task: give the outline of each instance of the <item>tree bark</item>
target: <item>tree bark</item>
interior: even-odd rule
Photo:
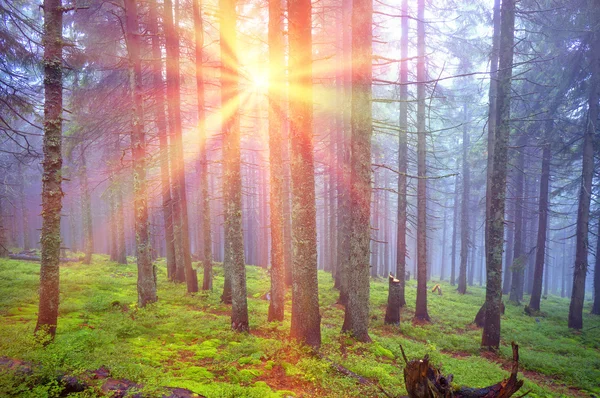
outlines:
[[[524,269],[526,262],[524,243],[525,239],[524,232],[524,184],[525,146],[526,140],[523,132],[517,141],[518,152],[515,182],[515,219],[514,246],[512,266],[512,273],[511,286],[509,300],[516,304],[520,304],[520,291],[522,290],[524,277]]]
[[[548,198],[550,174],[551,148],[547,138],[543,144],[542,167],[540,182],[539,208],[538,212],[539,216],[538,222],[537,243],[535,262],[535,267],[533,279],[533,286],[529,304],[529,309],[533,311],[540,311],[540,304],[542,289],[542,283],[544,276],[544,263],[546,255],[546,247],[548,216]],[[545,136],[550,138],[550,130],[553,122],[549,122],[546,126]]]
[[[317,271],[316,205],[315,198],[313,140],[312,61],[311,12],[312,8],[310,0],[288,0],[289,40],[289,70],[294,71],[290,76],[290,87],[305,94],[301,97],[290,97],[291,149],[292,202],[292,231],[294,252],[293,261],[292,309],[291,332],[292,337],[317,349],[321,342]]]
[[[491,349],[498,349],[500,342],[500,309],[502,301],[502,258],[504,242],[504,222],[507,164],[508,139],[510,128],[510,94],[513,60],[515,5],[515,0],[503,0],[501,8],[501,32],[499,50],[499,62],[497,102],[497,120],[494,139],[493,152],[493,165],[490,184],[490,204],[488,220],[486,224],[487,234],[487,254],[486,315],[482,336],[482,346]]]
[[[242,226],[242,211],[241,148],[239,120],[239,96],[238,92],[239,68],[237,54],[236,19],[236,0],[219,0],[220,17],[221,78],[221,107],[229,112],[222,112],[224,178],[223,182],[225,225],[225,258],[224,267],[228,270],[231,287],[231,301],[232,305],[231,320],[231,326],[234,331],[242,332],[249,331],[247,302],[246,277],[244,258],[244,240]]]
[[[371,176],[372,98],[372,22],[373,4],[371,0],[354,0],[352,7],[352,91],[351,114],[351,173],[350,196],[351,217],[350,258],[347,283],[348,299],[342,331],[351,333],[358,341],[371,342],[368,332],[369,320],[369,256],[370,232]],[[373,266],[378,267],[376,262]]]
[[[594,272],[594,299],[591,313],[596,315],[600,315],[600,221],[598,221],[598,230],[597,237],[596,252]]]
[[[133,168],[133,179],[136,246],[138,277],[137,281],[138,299],[138,306],[142,307],[157,301],[156,269],[152,262],[149,232],[146,178],[146,149],[144,129],[144,122],[142,76],[142,66],[140,54],[141,49],[136,0],[125,0],[126,26],[126,32],[127,46],[129,54],[131,91],[133,99],[131,144],[132,148]]]
[[[205,108],[203,58],[204,34],[203,30],[202,9],[202,5],[201,0],[192,0],[194,19],[195,41],[196,79],[198,123],[198,130],[200,142],[199,165],[201,202],[198,208],[202,222],[203,254],[203,277],[202,290],[212,290],[213,276],[212,242],[211,211],[208,181],[207,131],[205,125]]]
[[[281,107],[281,91],[285,85],[284,76],[284,45],[282,33],[283,25],[283,16],[281,0],[269,0],[269,20],[268,33],[269,55],[269,85],[268,90],[269,128],[270,195],[271,235],[271,299],[269,304],[268,321],[283,321],[284,315],[285,293],[286,289],[285,280],[284,232],[284,182],[283,149],[284,141],[282,137],[282,122],[284,113]]]
[[[417,142],[418,171],[417,194],[417,293],[415,313],[415,319],[426,321],[430,320],[427,309],[427,229],[427,211],[426,207],[427,199],[426,141],[425,98],[425,83],[426,79],[425,54],[425,7],[424,0],[418,0],[417,4],[417,51],[418,55],[417,66],[417,98]]]
[[[454,196],[453,215],[453,226],[452,239],[451,262],[451,269],[450,282],[453,287],[455,285],[456,267],[457,234],[459,213],[459,202],[458,198],[459,188],[459,178],[458,174],[455,178]]]
[[[584,135],[581,184],[577,216],[576,239],[576,249],[572,289],[568,320],[568,327],[574,329],[583,329],[583,310],[585,294],[585,284],[588,265],[588,247],[589,217],[593,176],[594,172],[594,137],[596,133],[599,113],[600,65],[600,31],[596,31],[590,36],[591,42],[590,56],[591,66],[591,77],[589,83],[588,116]]]
[[[173,219],[170,175],[169,164],[169,148],[167,128],[167,123],[165,115],[165,110],[162,68],[162,57],[159,37],[157,4],[157,0],[151,0],[149,3],[149,22],[148,27],[151,37],[152,59],[151,63],[154,104],[154,115],[158,132],[159,144],[159,156],[163,218],[166,251],[167,271],[168,280],[175,280],[177,270],[175,252],[175,243],[173,227]]]
[[[63,192],[61,188],[62,176],[61,177],[62,161],[61,147],[62,143],[62,90],[63,86],[62,67],[62,27],[63,13],[61,0],[44,0],[43,4],[44,16],[44,23],[42,41],[44,49],[43,61],[44,71],[44,135],[43,146],[44,158],[43,162],[41,259],[38,320],[35,329],[36,334],[41,330],[45,331],[54,339],[57,323],[59,300],[59,260],[61,240],[60,231],[60,223]]]
[[[26,177],[21,164],[19,162],[19,177],[21,180],[19,186],[19,195],[21,211],[21,215],[23,235],[23,250],[27,251],[31,249],[31,243],[29,227],[29,211],[27,205],[27,196],[25,192]]]
[[[399,124],[398,177],[398,206],[397,215],[398,219],[397,230],[397,246],[396,269],[396,276],[400,281],[400,306],[406,306],[405,293],[406,257],[407,253],[406,240],[407,206],[407,198],[406,194],[407,184],[407,176],[406,178],[408,160],[407,155],[408,150],[407,145],[408,123],[408,86],[405,84],[400,86]],[[401,37],[400,59],[400,83],[408,83],[408,29],[409,25],[408,12],[408,0],[403,0],[401,8]]]

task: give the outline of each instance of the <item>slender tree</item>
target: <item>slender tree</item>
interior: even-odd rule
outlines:
[[[427,211],[426,207],[427,199],[426,140],[425,90],[426,71],[425,66],[425,5],[424,0],[418,0],[417,5],[417,51],[418,55],[417,64],[417,142],[418,171],[417,194],[417,293],[415,313],[415,319],[422,321],[430,321],[427,309],[427,239]]]
[[[136,245],[138,276],[137,284],[138,296],[138,305],[142,307],[157,301],[156,269],[152,262],[149,229],[146,178],[146,147],[144,129],[143,94],[142,81],[142,66],[140,54],[141,48],[136,0],[125,0],[126,36],[130,67],[130,81],[133,103],[131,141],[133,162],[134,202]]]
[[[353,56],[352,69],[352,85],[351,120],[352,131],[351,148],[351,176],[350,195],[351,217],[350,254],[347,283],[348,299],[342,331],[351,333],[357,340],[366,342],[371,341],[368,333],[369,313],[369,295],[370,291],[369,280],[370,214],[371,190],[371,147],[372,125],[371,105],[372,95],[372,15],[373,11],[372,0],[353,0],[352,11],[352,52]],[[372,264],[375,268],[378,264]]]
[[[461,241],[460,262],[458,288],[459,294],[465,294],[467,290],[467,266],[469,247],[469,218],[470,182],[469,153],[469,146],[470,146],[468,129],[467,104],[465,103],[463,107],[464,118],[463,129],[463,141],[462,145],[463,149],[462,170],[462,189],[461,212]]]
[[[199,166],[201,202],[199,208],[199,212],[202,219],[203,255],[203,279],[202,290],[212,290],[213,269],[212,246],[211,210],[208,181],[207,130],[206,132],[205,119],[204,70],[203,48],[204,44],[204,32],[202,16],[201,0],[192,0],[194,18],[195,44],[196,80],[198,123],[198,130],[200,141]]]
[[[43,4],[44,16],[44,22],[42,42],[44,49],[43,61],[44,73],[44,137],[43,144],[44,158],[43,162],[41,260],[38,316],[35,333],[41,330],[48,333],[53,339],[56,331],[59,301],[59,263],[61,239],[60,232],[60,223],[63,192],[61,188],[62,178],[61,174],[62,164],[62,112],[63,100],[62,51],[63,41],[62,37],[63,11],[61,0],[44,0]]]
[[[244,261],[244,241],[242,228],[241,161],[241,149],[239,119],[239,103],[238,84],[239,78],[235,24],[236,24],[236,0],[219,0],[220,17],[221,77],[221,101],[222,107],[228,110],[222,110],[222,119],[224,173],[223,180],[225,227],[225,256],[224,267],[229,274],[231,289],[231,301],[232,305],[231,320],[232,329],[240,332],[249,330],[248,318],[245,265]]]
[[[285,282],[284,233],[284,176],[283,163],[282,116],[281,100],[280,95],[283,86],[284,46],[282,31],[283,26],[281,0],[269,0],[269,21],[268,32],[269,54],[269,79],[268,96],[269,128],[270,195],[271,239],[271,297],[269,305],[268,321],[283,321],[284,316]]]
[[[312,8],[310,0],[288,0],[289,44],[289,70],[292,72],[289,77],[291,90],[296,94],[290,98],[289,112],[290,123],[292,194],[292,232],[294,251],[293,261],[292,308],[291,333],[292,337],[314,348],[320,347],[321,340],[317,269],[317,245],[313,147],[312,58],[311,12]]]
[[[585,283],[588,265],[588,244],[589,218],[593,176],[594,172],[594,138],[597,128],[599,112],[600,66],[600,30],[595,30],[590,36],[590,64],[591,76],[589,81],[588,114],[584,133],[583,148],[582,173],[577,216],[575,264],[573,274],[573,280],[568,320],[568,327],[574,329],[583,329],[583,309],[585,294]],[[591,14],[598,15],[597,9]]]
[[[500,320],[502,300],[502,260],[504,241],[504,219],[506,186],[508,139],[510,128],[510,95],[513,61],[515,10],[515,0],[503,0],[501,7],[501,29],[499,49],[499,61],[497,95],[497,117],[492,154],[493,158],[490,186],[490,203],[488,219],[486,224],[487,234],[486,267],[487,273],[486,282],[485,321],[482,336],[482,346],[491,349],[499,349],[500,339]]]
[[[399,173],[398,178],[398,207],[397,214],[398,218],[397,231],[397,247],[396,270],[396,277],[400,282],[399,292],[400,296],[400,306],[406,305],[405,294],[405,282],[407,250],[406,241],[407,207],[407,197],[406,193],[407,185],[407,180],[406,175],[408,168],[408,149],[407,145],[408,123],[408,86],[404,84],[400,86],[399,121],[399,131],[398,166]],[[408,0],[403,0],[401,7],[401,23],[400,72],[400,82],[403,83],[408,83],[408,30],[409,26],[408,5]]]

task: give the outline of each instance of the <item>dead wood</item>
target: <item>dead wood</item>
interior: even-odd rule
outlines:
[[[523,381],[517,380],[519,355],[518,354],[518,347],[513,341],[512,345],[513,353],[513,364],[510,377],[494,385],[482,388],[460,387],[454,387],[452,384],[452,375],[444,376],[440,369],[430,364],[427,354],[422,360],[412,360],[407,363],[404,369],[404,379],[409,398],[507,398],[512,396],[521,388]]]

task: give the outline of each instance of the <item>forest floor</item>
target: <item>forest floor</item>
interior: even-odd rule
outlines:
[[[136,265],[119,266],[96,254],[92,264],[69,263],[61,266],[61,300],[56,341],[44,348],[32,338],[38,305],[39,263],[0,259],[0,355],[42,365],[39,370],[24,379],[0,370],[0,396],[57,396],[61,388],[47,376],[58,371],[76,375],[106,366],[115,378],[124,378],[143,384],[147,396],[158,396],[162,386],[186,388],[208,397],[374,397],[383,396],[375,386],[359,385],[355,379],[340,374],[326,361],[315,356],[289,339],[291,297],[288,291],[285,322],[267,323],[268,302],[261,297],[269,290],[269,276],[265,269],[247,266],[250,335],[230,331],[229,309],[219,301],[223,280],[221,267],[217,267],[213,292],[185,295],[185,286],[167,282],[165,264],[159,261],[159,302],[143,310],[136,307]],[[443,295],[429,294],[428,303],[432,324],[412,325],[416,284],[414,280],[407,283],[407,307],[402,310],[400,327],[383,325],[387,292],[387,280],[374,280],[371,284],[371,344],[359,343],[340,333],[344,309],[336,304],[337,294],[330,274],[319,272],[320,302],[322,318],[323,356],[378,384],[393,396],[405,395],[401,344],[410,360],[429,354],[434,364],[442,364],[444,372],[453,374],[455,383],[475,387],[491,385],[508,376],[511,354],[510,342],[514,340],[520,347],[521,376],[526,380],[522,392],[529,391],[531,397],[592,396],[600,395],[600,317],[589,315],[589,305],[585,308],[583,332],[573,332],[566,327],[569,300],[551,295],[542,301],[542,309],[548,316],[534,318],[524,315],[522,306],[507,305],[502,321],[502,346],[498,356],[480,352],[481,331],[471,323],[484,299],[484,288],[470,286],[468,294],[461,296],[448,283],[441,283]],[[78,396],[96,396],[92,390]]]

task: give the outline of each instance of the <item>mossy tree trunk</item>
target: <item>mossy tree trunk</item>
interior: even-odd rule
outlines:
[[[590,33],[590,61],[591,77],[589,82],[588,115],[584,136],[583,147],[582,173],[577,216],[576,237],[576,249],[574,270],[568,321],[569,328],[576,329],[583,329],[583,310],[585,294],[585,283],[588,266],[588,247],[589,217],[594,167],[594,138],[598,126],[600,78],[600,29]],[[597,9],[591,15],[600,15]],[[594,1],[595,7],[598,7],[598,1]]]
[[[165,242],[168,280],[173,280],[176,274],[175,239],[174,240],[172,205],[170,173],[169,166],[169,148],[167,128],[167,123],[165,115],[164,88],[162,73],[162,61],[161,46],[159,36],[157,4],[157,0],[151,0],[149,3],[149,19],[148,28],[151,35],[151,43],[152,59],[151,63],[152,77],[152,94],[154,98],[154,113],[159,141],[159,156],[161,187],[161,193]]]
[[[269,90],[268,94],[269,136],[270,190],[271,244],[271,297],[269,305],[268,321],[283,321],[284,316],[285,284],[284,231],[284,180],[283,155],[282,122],[285,110],[281,108],[282,101],[280,97],[284,83],[284,55],[283,28],[281,0],[269,0],[269,20],[268,33],[269,55]]]
[[[321,341],[317,270],[317,245],[313,145],[312,58],[311,15],[311,0],[288,0],[289,40],[289,70],[294,71],[290,76],[290,88],[304,95],[291,97],[289,109],[290,123],[292,194],[293,279],[292,290],[292,308],[291,333],[292,337],[314,348],[319,348]]]
[[[62,91],[63,87],[62,66],[62,28],[63,12],[61,0],[44,0],[43,4],[44,16],[44,22],[42,42],[44,49],[43,61],[44,69],[44,132],[43,147],[44,157],[43,161],[41,259],[38,318],[35,329],[36,334],[42,330],[46,332],[53,338],[56,332],[59,301],[59,261],[61,240],[60,231],[60,224],[63,192],[61,188],[62,176],[61,172],[62,166],[62,108],[63,104]]]
[[[242,227],[242,210],[241,149],[239,119],[239,95],[238,91],[239,67],[237,55],[236,18],[236,0],[219,0],[220,16],[221,78],[221,100],[222,108],[228,108],[228,112],[222,114],[223,151],[224,169],[223,183],[225,224],[225,259],[224,266],[229,275],[231,290],[231,301],[232,305],[231,320],[231,326],[233,330],[242,332],[249,330],[248,317],[245,264],[244,259],[244,243]]]
[[[207,133],[205,125],[205,109],[203,57],[203,49],[204,41],[202,13],[202,5],[201,0],[193,0],[193,5],[195,40],[196,78],[197,100],[198,124],[198,131],[200,142],[199,165],[201,200],[199,211],[202,218],[203,256],[203,277],[202,290],[212,290],[213,271],[212,252],[212,237],[210,200],[208,182],[208,159],[206,146],[207,144]]]
[[[144,129],[143,95],[142,80],[142,66],[140,54],[141,48],[136,0],[125,0],[126,30],[126,37],[129,56],[131,93],[133,98],[131,143],[132,149],[133,186],[136,244],[138,279],[137,277],[138,306],[142,307],[157,301],[156,269],[152,262],[149,231],[146,174],[146,147]]]
[[[373,6],[372,0],[354,0],[352,6],[352,82],[351,127],[352,134],[351,145],[351,173],[350,196],[351,214],[350,259],[347,276],[348,300],[345,310],[345,316],[342,331],[351,333],[357,340],[365,342],[371,341],[368,331],[369,321],[370,265],[369,261],[370,247],[370,210],[372,192],[371,179],[372,95],[372,22]]]
[[[419,0],[417,7],[417,51],[418,55],[417,64],[417,105],[417,152],[418,162],[417,203],[417,293],[415,313],[415,319],[423,321],[429,321],[429,317],[427,309],[427,229],[427,211],[426,207],[427,197],[426,140],[425,89],[426,74],[425,57],[425,7],[424,0]]]
[[[506,186],[508,140],[510,128],[510,95],[513,61],[515,6],[515,0],[503,0],[501,7],[501,32],[499,48],[499,65],[497,95],[497,118],[492,155],[493,163],[490,185],[490,203],[488,219],[486,226],[487,251],[486,306],[486,314],[481,346],[496,350],[500,343],[500,321],[502,298],[502,259],[504,243],[504,221]]]

